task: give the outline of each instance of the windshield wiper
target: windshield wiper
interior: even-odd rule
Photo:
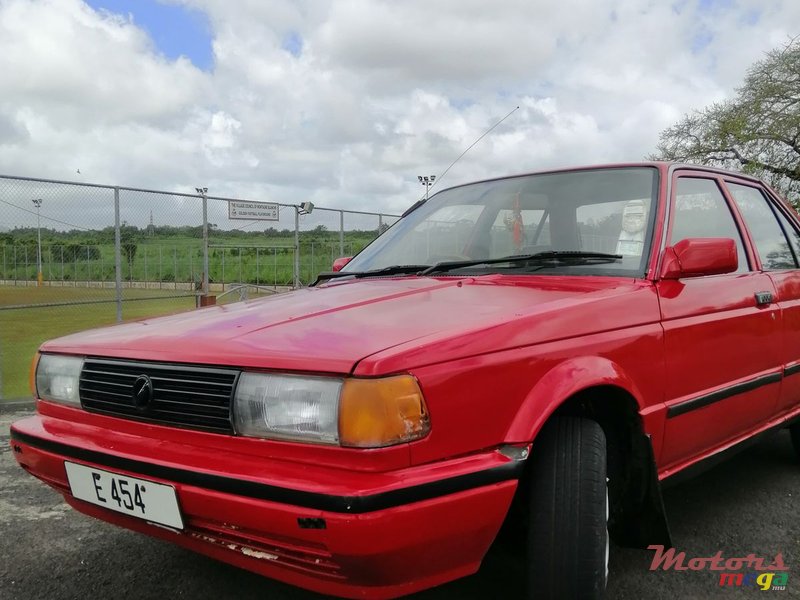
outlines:
[[[622,260],[623,255],[597,252],[573,251],[545,251],[531,254],[513,255],[497,258],[442,262],[434,265],[420,272],[419,276],[424,276],[439,272],[445,272],[456,269],[474,266],[508,263],[522,263],[527,262],[546,263],[536,265],[540,267],[579,264],[597,264]],[[552,265],[548,265],[546,261],[552,261]]]
[[[349,272],[345,271],[329,272],[320,273],[317,278],[311,285],[312,287],[322,282],[332,279],[350,276],[356,278],[361,278],[385,276],[389,275],[418,273],[432,266],[427,264],[422,265],[407,264],[409,265],[393,265],[378,269],[366,271],[355,271]]]
[[[578,264],[596,264],[612,262],[623,259],[622,255],[596,252],[574,251],[546,251],[532,254],[514,255],[496,258],[455,261],[441,262],[434,265],[420,264],[393,265],[377,269],[365,271],[352,271],[322,272],[310,286],[312,287],[320,283],[333,279],[346,277],[363,278],[386,276],[401,274],[413,274],[424,276],[439,272],[445,272],[461,268],[495,264],[535,262],[539,268]]]

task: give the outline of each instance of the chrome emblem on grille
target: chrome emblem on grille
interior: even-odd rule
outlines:
[[[149,406],[153,399],[153,385],[151,379],[146,375],[141,375],[134,382],[132,390],[132,398],[135,407],[140,410],[146,410]]]

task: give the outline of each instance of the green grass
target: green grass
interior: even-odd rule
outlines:
[[[0,372],[2,376],[2,388],[0,392],[0,401],[30,396],[28,380],[30,361],[40,344],[46,340],[91,328],[116,323],[116,306],[113,302],[97,304],[0,310]],[[114,290],[60,287],[0,287],[0,306],[47,302],[105,300],[114,298]],[[194,297],[178,297],[173,299],[141,300],[123,303],[123,318],[128,320],[173,313],[194,308]],[[159,290],[125,290],[125,297],[132,299],[150,297]]]
[[[240,238],[214,237],[210,240],[209,255],[209,274],[212,282],[223,283],[240,282],[267,285],[290,285],[293,279],[294,258],[293,237],[269,238],[262,235]],[[122,254],[122,280],[158,282],[192,282],[201,279],[203,261],[202,240],[189,238],[154,237],[137,240],[132,255]],[[44,279],[50,281],[81,282],[114,280],[114,244],[89,241],[74,244],[71,252],[63,243],[42,240],[42,268]],[[305,282],[313,280],[319,272],[330,270],[333,260],[342,254],[337,238],[322,240],[301,239],[300,258],[300,278]],[[0,249],[0,280],[35,280],[37,275],[36,247],[17,244],[1,244]],[[375,236],[347,233],[344,245],[344,255],[351,256],[368,244]]]

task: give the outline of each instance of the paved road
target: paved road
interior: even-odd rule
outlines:
[[[274,582],[141,535],[129,532],[75,513],[62,502],[61,496],[17,467],[8,446],[8,424],[30,413],[0,414],[0,600],[28,600],[115,599],[156,600],[180,598],[195,600],[320,600],[320,596]],[[764,592],[754,589],[719,589],[717,575],[706,571],[649,572],[652,555],[646,551],[612,548],[608,599],[699,599],[750,596],[772,598],[800,598],[800,469],[785,431],[701,476],[667,490],[665,500],[676,544],[691,557],[708,557],[722,550],[725,557],[742,557],[751,553],[771,558],[781,551],[790,573],[787,590]],[[479,574],[414,596],[412,600],[424,600],[506,598],[517,569],[507,552],[492,550]]]

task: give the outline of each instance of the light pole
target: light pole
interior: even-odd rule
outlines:
[[[42,203],[42,199],[33,199],[32,201],[37,210],[37,234],[38,242],[37,265],[38,269],[37,278],[37,286],[40,287],[43,285],[42,262],[41,243],[40,213],[40,208]]]
[[[429,189],[433,184],[436,178],[436,175],[425,176],[419,175],[418,179],[421,184],[425,186],[426,190],[425,195],[425,199],[427,202],[429,193]]]

